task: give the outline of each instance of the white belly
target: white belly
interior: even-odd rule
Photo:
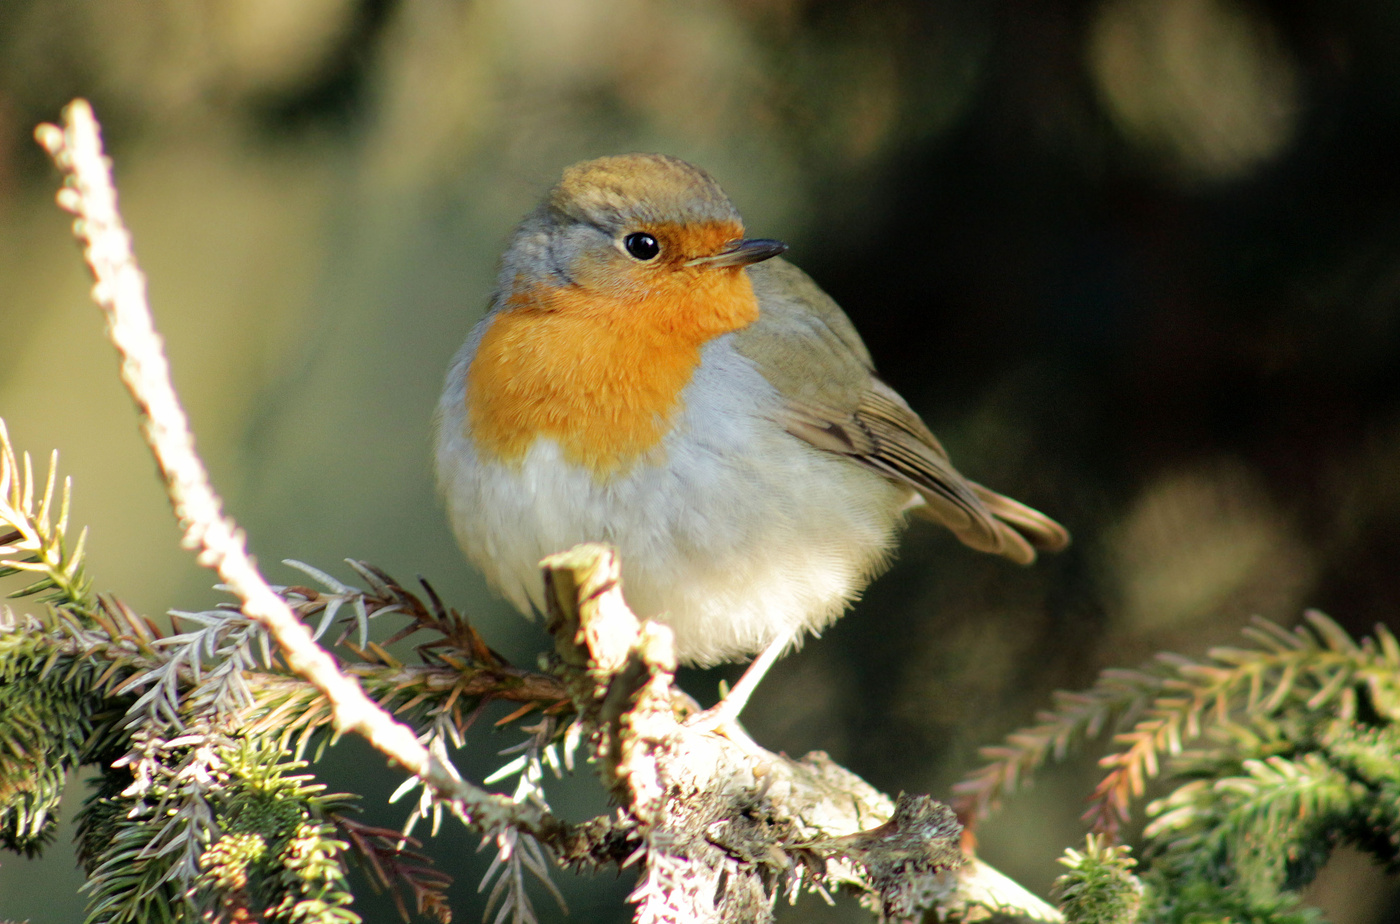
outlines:
[[[438,478],[459,543],[489,581],[523,611],[543,607],[538,561],[546,555],[585,541],[607,541],[620,550],[624,595],[638,615],[662,621],[674,629],[679,657],[689,663],[708,665],[751,655],[779,636],[824,629],[886,563],[910,491],[840,457],[819,451],[783,431],[772,419],[780,399],[749,361],[736,353],[726,335],[705,346],[702,366],[683,393],[683,409],[656,457],[600,482],[588,471],[566,463],[553,440],[538,439],[518,466],[478,462],[466,425],[463,380],[477,337],[471,338],[449,372],[449,386],[439,410]]]

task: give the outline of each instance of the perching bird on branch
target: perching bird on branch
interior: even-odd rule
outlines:
[[[620,550],[625,598],[636,612],[671,626],[681,661],[704,666],[760,655],[721,708],[734,718],[761,675],[785,650],[829,625],[887,563],[908,509],[942,523],[967,545],[1024,564],[1067,545],[1068,533],[1051,518],[962,477],[932,433],[899,395],[875,376],[869,354],[844,312],[805,273],[778,257],[787,246],[776,240],[746,238],[739,213],[709,174],[679,159],[658,155],[605,157],[573,166],[520,226],[504,256],[493,304],[452,362],[438,411],[437,474],[458,540],[489,581],[523,611],[542,607],[539,559],[583,541],[607,541]]]

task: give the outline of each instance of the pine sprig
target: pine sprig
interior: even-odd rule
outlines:
[[[490,703],[504,700],[520,707],[496,724],[510,723],[537,709],[553,717],[573,709],[567,691],[556,677],[515,667],[490,648],[463,614],[445,606],[427,581],[422,581],[423,597],[409,591],[382,570],[364,562],[350,560],[346,563],[365,579],[369,589],[355,588],[303,563],[287,562],[325,585],[326,592],[298,585],[276,588],[302,620],[317,623],[317,637],[324,637],[340,613],[346,614],[331,644],[342,645],[361,660],[342,663],[342,670],[357,677],[371,698],[398,716],[405,716],[460,748],[465,733]],[[252,678],[253,703],[244,716],[245,729],[252,734],[277,734],[281,743],[302,755],[315,733],[331,720],[330,704],[312,687],[291,677],[266,676]],[[393,614],[404,619],[406,624],[381,643],[368,641],[370,621]],[[388,651],[389,646],[416,635],[422,638],[414,649],[421,663],[408,665]]]
[[[405,900],[405,892],[411,893],[415,911],[441,924],[450,924],[452,916],[446,892],[452,881],[452,876],[434,868],[432,859],[418,852],[420,842],[397,831],[363,824],[343,816],[334,818],[340,835],[345,838],[376,890],[388,890],[400,915],[405,921],[410,920],[409,908]]]
[[[985,747],[978,752],[988,763],[974,771],[954,786],[954,806],[962,823],[970,826],[994,812],[1005,799],[1030,783],[1034,772],[1048,761],[1061,761],[1077,747],[1099,736],[1104,729],[1162,690],[1167,678],[1167,671],[1162,663],[1153,663],[1140,670],[1106,669],[1091,690],[1081,692],[1055,691],[1055,708],[1037,713],[1037,724],[1009,734],[1004,744]]]
[[[1159,864],[1206,871],[1215,877],[1227,875],[1251,893],[1264,898],[1308,882],[1326,858],[1330,843],[1325,835],[1329,828],[1340,826],[1355,808],[1367,802],[1367,789],[1331,764],[1322,753],[1308,752],[1289,759],[1281,756],[1243,761],[1238,775],[1187,784],[1148,808],[1155,818],[1145,835],[1160,855]]]
[[[360,920],[348,907],[351,900],[345,880],[344,842],[337,838],[333,819],[349,807],[349,796],[330,795],[283,752],[243,740],[228,740],[211,757],[186,753],[174,772],[161,773],[138,792],[119,790],[115,773],[80,815],[80,854],[89,870],[89,922],[272,920],[311,924],[347,924]]]
[[[23,573],[38,576],[33,582],[11,593],[13,597],[45,593],[44,602],[83,612],[92,606],[91,585],[83,567],[83,555],[87,532],[82,529],[75,543],[69,544],[68,530],[71,496],[71,479],[64,479],[61,493],[55,498],[57,475],[57,451],[52,454],[47,475],[40,490],[29,454],[24,454],[21,463],[14,453],[4,421],[0,418],[0,578]]]
[[[330,708],[317,690],[259,651],[262,629],[233,609],[176,615],[169,631],[110,597],[94,597],[86,614],[62,606],[0,624],[0,705],[6,706],[0,732],[0,827],[7,845],[34,851],[47,837],[67,768],[96,761],[107,782],[80,815],[79,850],[90,877],[92,922],[264,919],[337,924],[354,920],[342,877],[347,839],[340,814],[327,810],[311,811],[281,840],[245,829],[234,795],[265,782],[257,768],[293,766],[275,754],[294,741],[298,756],[330,721]],[[491,651],[462,615],[443,606],[425,584],[426,599],[407,591],[378,570],[358,563],[357,571],[372,578],[368,592],[337,584],[328,595],[299,587],[282,591],[309,619],[346,616],[340,642],[365,659],[347,666],[377,699],[414,718],[427,735],[458,740],[487,703],[500,699],[522,705],[508,720],[543,709],[548,735],[533,728],[528,769],[538,771],[542,752],[557,766],[553,716],[570,707],[562,685],[552,677],[519,670]],[[446,878],[404,856],[387,863],[412,892],[416,909],[448,921]],[[408,621],[397,637],[426,636],[415,650],[422,663],[406,665],[377,643],[355,644],[351,637],[366,620],[394,614]],[[505,857],[517,885],[524,869],[547,884],[547,859],[533,839]],[[538,772],[528,773],[531,801],[543,805]],[[528,909],[528,899],[512,890],[506,906]],[[65,696],[80,710],[65,719]],[[419,808],[437,814],[440,808],[431,798]],[[243,751],[262,748],[255,760]]]
[[[1200,775],[1147,807],[1153,820],[1146,830],[1158,875],[1180,880],[1205,878],[1226,885],[1266,906],[1278,902],[1280,894],[1306,884],[1325,861],[1333,844],[1347,840],[1393,867],[1400,853],[1400,730],[1394,725],[1368,726],[1322,715],[1292,721],[1275,735],[1243,736],[1228,747],[1202,751],[1186,769]]]
[[[1290,631],[1259,619],[1245,633],[1255,646],[1213,648],[1203,661],[1165,653],[1137,671],[1106,670],[1094,687],[1082,694],[1060,694],[1056,709],[1040,714],[1038,725],[1009,736],[1004,745],[982,751],[992,761],[957,785],[959,815],[968,822],[985,816],[1048,758],[1062,758],[1073,743],[1087,740],[1111,728],[1117,748],[1098,761],[1108,772],[1095,789],[1085,816],[1095,830],[1113,835],[1127,818],[1132,801],[1144,795],[1148,782],[1162,774],[1164,764],[1182,755],[1184,745],[1211,729],[1247,728],[1288,708],[1325,709],[1345,720],[1356,715],[1359,691],[1366,690],[1371,707],[1388,716],[1396,715],[1400,651],[1393,636],[1381,626],[1374,638],[1357,642],[1325,615],[1309,610],[1304,625]]]
[[[331,924],[355,921],[342,872],[347,844],[341,814],[316,805],[309,777],[288,776],[280,745],[295,741],[299,754],[330,721],[330,708],[319,692],[272,657],[263,629],[234,608],[172,615],[170,631],[113,598],[93,595],[82,567],[81,544],[67,546],[68,486],[58,495],[55,467],[40,484],[27,457],[18,462],[0,425],[0,534],[3,574],[40,573],[20,594],[48,593],[43,611],[22,616],[0,609],[0,845],[34,853],[48,840],[68,770],[84,762],[101,767],[104,781],[79,817],[79,854],[89,873],[90,922],[266,919]],[[491,701],[504,700],[521,706],[507,721],[539,709],[551,716],[571,708],[563,686],[551,677],[514,668],[489,648],[463,615],[444,606],[428,584],[417,596],[371,565],[350,563],[370,587],[361,591],[304,566],[301,570],[328,583],[329,592],[282,587],[284,597],[325,631],[344,615],[344,628],[334,641],[359,660],[348,665],[377,699],[416,719],[427,735],[461,741],[463,732]],[[237,796],[269,781],[258,776],[259,766],[277,767],[277,776],[303,786],[297,825],[277,835],[245,828]],[[444,887],[449,880],[403,855],[389,864],[395,876],[404,876],[419,911],[450,920]],[[395,613],[407,623],[382,645],[368,640],[369,620]],[[418,634],[417,664],[405,664],[384,646]],[[543,874],[545,857],[530,841],[516,859]]]
[[[1052,896],[1065,916],[1066,924],[1132,924],[1137,918],[1143,902],[1143,884],[1132,872],[1137,863],[1126,846],[1108,844],[1102,836],[1089,834],[1083,851],[1068,849],[1059,862],[1069,870],[1057,878],[1052,888]]]
[[[54,647],[42,633],[43,621],[0,609],[0,728],[0,844],[32,855],[51,839],[56,810],[70,769],[82,762],[93,743],[94,705],[84,685],[70,682],[54,658]]]
[[[229,887],[214,910],[234,920],[245,902],[257,901],[249,891],[258,863],[303,856],[307,865],[281,876],[288,885],[326,874],[330,847],[281,848],[224,833],[216,796],[229,788],[235,775],[211,756],[234,741],[212,732],[208,724],[224,714],[243,739],[278,747],[295,741],[297,757],[330,720],[330,707],[312,685],[280,672],[251,669],[256,627],[231,610],[179,615],[175,634],[162,634],[157,626],[114,601],[105,601],[90,626],[64,621],[66,654],[85,653],[93,662],[112,661],[100,677],[106,695],[135,697],[125,727],[144,743],[117,764],[131,769],[138,782],[114,797],[123,810],[104,814],[133,818],[103,830],[115,847],[94,857],[94,887],[104,897],[93,906],[123,909],[139,916],[140,896],[148,893],[166,902],[179,900],[179,883],[201,882],[208,888]],[[405,665],[371,642],[360,651],[368,660],[347,666],[376,698],[414,716],[429,729],[444,724],[459,736],[485,703],[499,697],[556,713],[568,700],[555,679],[518,670],[490,651],[459,614],[420,600],[377,572],[378,581],[369,593],[342,586],[334,588],[348,624],[341,637],[344,642],[362,620],[392,613],[408,616],[412,630],[437,634],[418,648],[427,664]],[[324,895],[293,896],[287,892],[271,917],[332,922],[342,920],[344,907]],[[450,918],[442,882],[421,869],[409,883],[419,910]],[[304,588],[283,589],[293,604],[314,619],[332,604],[324,597]],[[123,849],[137,841],[155,845],[151,855],[182,860],[180,867],[153,865],[153,857]],[[168,819],[162,828],[143,822],[143,806],[134,796]],[[538,848],[519,856],[531,861],[544,872]],[[247,692],[241,697],[218,693],[224,686]],[[414,872],[412,864],[402,860],[395,872]]]
[[[1187,923],[1204,919],[1303,924],[1317,920],[1317,913],[1300,904],[1298,890],[1312,880],[1337,843],[1350,842],[1393,866],[1400,841],[1400,801],[1384,783],[1358,777],[1347,762],[1331,732],[1309,741],[1305,731],[1290,753],[1199,767],[1213,776],[1189,782],[1147,808],[1155,817],[1145,833],[1151,866],[1146,878],[1155,901],[1150,921]],[[1394,739],[1383,745],[1374,737],[1361,748],[1385,747],[1392,766],[1400,755]],[[1331,723],[1340,739],[1352,739],[1356,730],[1347,723]],[[1260,738],[1257,743],[1276,748],[1279,741]]]
[[[559,906],[561,912],[568,913],[562,895],[553,884],[548,872],[553,862],[540,842],[530,835],[513,828],[505,828],[494,837],[484,840],[482,846],[495,842],[497,854],[477,890],[483,893],[489,886],[485,916],[495,924],[504,924],[507,920],[514,924],[539,924],[526,887],[526,874],[543,885]]]
[[[1049,755],[1062,756],[1067,742],[1086,739],[1095,728],[1115,731],[1112,751],[1099,762],[1108,772],[1094,792],[1087,818],[1110,839],[1151,780],[1174,777],[1175,788],[1146,807],[1150,822],[1144,832],[1143,919],[1152,924],[1193,924],[1202,920],[1310,924],[1317,915],[1301,905],[1296,891],[1312,879],[1337,843],[1350,842],[1394,868],[1400,858],[1400,646],[1385,627],[1358,641],[1321,613],[1308,612],[1304,624],[1290,631],[1260,620],[1246,630],[1248,645],[1212,649],[1202,661],[1163,655],[1138,672],[1108,671],[1089,693],[1059,699],[1060,709],[1040,716],[1040,725],[992,753],[998,759],[962,785],[968,818],[990,807]],[[1098,918],[1116,903],[1100,904],[1083,876],[1073,882],[1088,905],[1065,909],[1070,920]],[[1093,871],[1090,852],[1069,857],[1080,871]]]
[[[494,924],[501,924],[508,919],[514,924],[536,924],[537,918],[525,887],[528,874],[548,891],[562,912],[567,913],[565,901],[548,874],[554,863],[546,847],[529,834],[506,828],[495,836],[497,855],[479,885],[478,893],[490,888],[486,911],[487,918],[497,908]],[[557,724],[547,716],[540,724],[524,730],[532,732],[531,738],[521,744],[501,752],[503,756],[518,752],[519,756],[496,771],[486,782],[495,782],[514,775],[518,778],[513,800],[547,806],[543,786],[545,764],[549,766],[557,777],[562,773],[557,744]],[[482,841],[483,848],[492,839],[488,838]]]
[[[347,846],[344,842],[334,839],[335,827],[327,823],[313,824],[308,822],[303,824],[277,855],[282,868],[278,881],[282,894],[281,900],[268,908],[267,920],[289,924],[359,924],[361,917],[349,908],[354,898],[348,890],[345,871],[341,858]]]

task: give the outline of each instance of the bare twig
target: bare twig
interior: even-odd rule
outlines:
[[[242,612],[268,629],[290,668],[322,691],[332,706],[335,728],[360,734],[384,755],[419,777],[477,826],[492,831],[508,824],[542,835],[558,834],[561,826],[546,812],[485,791],[464,782],[446,759],[429,751],[408,727],[396,721],[368,697],[357,682],[339,671],[332,657],[315,643],[309,631],[259,573],[246,552],[243,534],[223,511],[194,447],[194,440],[172,384],[161,338],[156,332],[147,301],[145,279],[133,255],[130,236],[119,214],[108,162],[102,150],[99,126],[88,103],[77,99],[64,110],[63,128],[45,123],[36,129],[36,138],[66,177],[58,205],[76,216],[73,228],[94,278],[93,298],[107,318],[108,334],[121,357],[121,375],[140,412],[143,433],[164,478],[175,513],[183,529],[183,545],[198,552],[199,563],[216,571],[241,601]]]

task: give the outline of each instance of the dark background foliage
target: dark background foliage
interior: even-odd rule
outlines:
[[[758,740],[793,754],[820,747],[882,788],[941,793],[976,762],[976,749],[1028,720],[1053,688],[1086,685],[1100,668],[1230,641],[1252,613],[1291,623],[1305,606],[1321,607],[1356,634],[1395,618],[1400,592],[1400,108],[1400,9],[1381,0],[1320,3],[1187,0],[857,2],[573,0],[203,0],[0,0],[0,409],[20,447],[60,450],[77,483],[76,518],[93,526],[89,562],[99,585],[149,613],[210,605],[209,579],[181,551],[85,291],[88,282],[52,198],[55,179],[29,135],[75,94],[91,98],[103,123],[156,311],[208,465],[274,580],[296,580],[274,563],[293,556],[327,568],[346,555],[373,561],[404,579],[423,572],[507,654],[529,664],[542,636],[487,593],[457,554],[435,500],[427,461],[431,412],[446,362],[490,295],[494,261],[512,226],[567,163],[604,153],[656,149],[692,159],[718,176],[758,235],[778,237],[857,322],[886,377],[923,413],[965,472],[1061,518],[1077,539],[1070,552],[1023,572],[916,525],[897,564],[846,620],[775,670],[749,716]],[[1092,781],[1088,764],[1056,773],[981,832],[985,857],[1037,889],[1048,885]],[[80,880],[58,850],[40,865],[7,856],[0,871],[0,916],[67,921],[77,911],[56,905]],[[1339,921],[1393,918],[1388,888],[1364,862],[1340,858],[1314,890]],[[337,785],[366,791],[374,820],[396,823],[378,803],[394,779],[355,776],[378,760],[339,758]],[[477,915],[470,840],[454,834],[440,861],[460,876],[459,915]],[[622,885],[576,888],[574,920],[615,919]],[[488,738],[467,759],[478,771],[499,761]],[[712,695],[718,671],[688,676],[698,695]]]

